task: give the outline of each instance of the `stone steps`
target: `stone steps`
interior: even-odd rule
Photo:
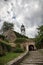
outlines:
[[[43,63],[38,63],[34,64],[36,63],[31,63],[25,64],[21,63],[20,65],[43,65]]]
[[[26,62],[22,64],[34,64],[43,63],[43,61],[37,61],[33,62],[34,61],[30,62]]]
[[[21,63],[26,64],[30,64],[31,63],[32,64],[43,63],[43,61],[41,60],[35,60],[31,61],[26,61]]]
[[[19,64],[21,65],[34,65],[39,64],[43,65],[43,56],[37,51],[32,51],[28,54],[31,54]]]
[[[35,62],[37,61],[33,62],[34,61],[30,62],[24,62],[19,65],[32,65],[39,64],[43,64],[43,61],[39,61]]]

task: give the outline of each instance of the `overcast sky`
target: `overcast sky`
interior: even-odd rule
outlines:
[[[36,29],[39,25],[43,25],[43,0],[0,0],[0,29],[3,23],[3,21],[13,22],[14,24],[14,30],[20,33],[20,28],[23,23],[26,29],[26,35],[29,37],[35,37],[36,33],[37,33],[37,29]]]

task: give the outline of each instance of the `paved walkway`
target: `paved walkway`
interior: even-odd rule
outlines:
[[[22,65],[43,65],[43,55],[40,55],[42,54],[38,51],[30,51],[28,56],[19,64]]]

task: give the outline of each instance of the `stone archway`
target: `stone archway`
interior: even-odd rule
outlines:
[[[28,49],[29,47],[29,51],[33,51],[34,49],[34,45],[29,45]]]

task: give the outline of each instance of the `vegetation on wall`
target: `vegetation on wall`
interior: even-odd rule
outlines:
[[[9,39],[8,41],[5,36],[2,34],[0,34],[0,40],[3,40],[9,43]]]
[[[12,47],[9,45],[5,43],[7,42],[1,41],[0,42],[0,56],[6,54],[6,52],[10,52]]]
[[[26,39],[24,38],[18,38],[13,42],[18,43],[25,43],[26,41]]]
[[[24,51],[23,47],[22,49],[19,43],[15,45],[17,46],[16,47],[14,51],[14,52],[19,53],[24,52]]]
[[[18,33],[14,31],[15,34],[17,38],[24,38],[28,39],[28,37],[20,34],[21,33]]]
[[[0,39],[4,40],[5,38],[5,36],[1,34],[0,35]]]

